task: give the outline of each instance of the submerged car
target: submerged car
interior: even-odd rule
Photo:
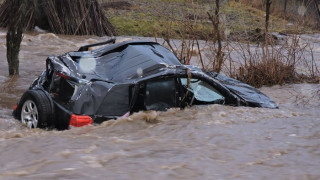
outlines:
[[[177,57],[169,50],[155,42],[132,41],[119,43],[115,43],[115,38],[106,42],[84,46],[77,51],[58,56],[49,56],[46,60],[46,69],[31,85],[29,90],[25,92],[16,106],[13,113],[14,117],[30,128],[46,128],[67,129],[71,126],[78,127],[119,117],[143,110],[156,110],[163,111],[169,108],[176,107],[183,108],[187,106],[209,104],[221,104],[235,106],[244,106],[270,108],[277,108],[276,104],[265,95],[256,89],[246,84],[233,79],[213,72],[203,71],[198,67],[181,64]],[[90,52],[89,47],[103,46]]]

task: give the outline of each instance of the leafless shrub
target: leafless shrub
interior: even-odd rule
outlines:
[[[185,23],[180,22],[180,26],[182,25],[183,28],[177,32],[179,33],[181,38],[179,43],[178,43],[174,40],[172,40],[171,35],[170,29],[165,33],[164,37],[163,37],[167,45],[175,54],[181,61],[184,64],[190,64],[192,56],[194,56],[198,54],[198,50],[200,50],[198,44],[198,39],[194,34],[193,24]]]
[[[10,12],[14,12],[18,15],[11,4],[15,2],[19,4],[19,9],[24,9],[24,28],[29,29],[33,29],[36,25],[51,32],[59,34],[80,35],[94,35],[103,36],[107,35],[111,36],[116,35],[114,28],[104,14],[100,4],[99,4],[97,0],[79,0],[75,1],[71,0],[24,0],[5,0],[0,6],[0,27],[7,27],[12,17]]]
[[[305,81],[314,83],[319,82],[320,73],[313,56],[313,50],[311,44],[302,41],[301,34],[297,33],[302,20],[298,21],[297,25],[292,30],[293,34],[288,34],[281,37],[275,36],[268,32],[267,27],[264,31],[258,28],[254,30],[239,34],[233,31],[229,38],[229,33],[220,33],[221,31],[228,32],[225,28],[223,24],[218,24],[218,29],[216,23],[222,23],[217,20],[217,13],[208,13],[208,19],[212,24],[212,36],[207,36],[201,35],[197,29],[197,19],[186,21],[176,20],[168,25],[168,29],[164,36],[164,39],[168,47],[186,64],[190,64],[193,58],[199,60],[203,69],[219,72],[219,71],[232,77],[257,87],[265,85],[271,86],[276,84],[293,83]],[[173,40],[172,38],[173,30],[172,25],[180,25],[181,29],[177,32],[180,34],[181,41]],[[220,35],[220,43],[217,39],[217,31]],[[205,39],[201,41],[197,40],[200,37]]]
[[[222,39],[220,29],[221,24],[220,21],[220,0],[216,0],[215,14],[213,15],[208,12],[209,19],[211,22],[213,27],[214,37],[213,42],[216,42],[217,44],[217,49],[214,51],[216,55],[212,62],[213,62],[213,71],[220,73],[222,66],[224,62],[224,54],[222,50]]]
[[[319,71],[314,61],[312,48],[308,53],[307,49],[310,48],[310,44],[301,42],[301,35],[298,34],[298,25],[295,29],[297,33],[287,36],[286,40],[282,40],[282,45],[277,45],[274,40],[273,36],[268,33],[268,16],[270,9],[270,2],[266,1],[266,24],[264,34],[265,38],[261,46],[254,47],[248,43],[245,44],[237,42],[233,45],[233,50],[240,55],[240,62],[237,68],[232,68],[232,63],[229,64],[230,76],[238,79],[254,86],[259,87],[266,85],[271,85],[304,81],[313,82],[319,82]],[[302,20],[296,22],[302,22]]]
[[[201,51],[199,43],[199,39],[201,39],[204,35],[199,32],[198,24],[201,19],[196,13],[191,15],[187,11],[184,16],[189,18],[184,19],[178,18],[180,17],[164,16],[161,12],[157,12],[157,16],[162,17],[162,18],[166,24],[166,31],[161,35],[164,40],[164,45],[168,47],[180,60],[184,64],[190,64],[193,56],[200,56],[200,61],[204,67],[204,64],[202,58]],[[192,9],[196,9],[195,4],[196,2],[191,3]],[[157,35],[154,31],[154,36],[157,42],[158,33]],[[177,36],[179,40],[172,38]]]

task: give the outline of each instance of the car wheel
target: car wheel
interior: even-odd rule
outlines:
[[[28,90],[28,91],[24,93],[19,104],[20,104],[20,113],[18,113],[18,116],[23,124],[30,128],[52,128],[53,122],[52,114],[53,116],[53,114],[50,102],[48,98],[44,92],[40,90]]]

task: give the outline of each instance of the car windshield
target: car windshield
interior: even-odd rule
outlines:
[[[225,98],[214,88],[207,83],[198,79],[191,79],[190,86],[189,90],[193,93],[196,100],[204,102],[209,102],[220,101],[222,100],[223,102]],[[187,78],[181,78],[181,82],[184,87],[187,87]]]

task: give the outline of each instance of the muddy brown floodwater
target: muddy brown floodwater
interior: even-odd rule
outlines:
[[[0,30],[0,37],[0,179],[28,179],[32,180],[41,179],[212,179],[284,179],[295,180],[320,179],[320,112],[319,85],[311,84],[299,84],[269,87],[259,89],[268,95],[279,105],[280,109],[271,109],[222,106],[218,105],[198,106],[183,110],[171,109],[166,112],[140,112],[125,119],[111,120],[100,125],[77,128],[65,131],[48,131],[37,129],[28,129],[12,118],[11,113],[14,105],[33,80],[41,73],[45,66],[45,58],[51,54],[61,54],[67,51],[76,50],[81,45],[99,41],[96,37],[59,36],[52,34],[26,34],[22,43],[20,59],[20,77],[8,78],[5,43],[5,30]]]

